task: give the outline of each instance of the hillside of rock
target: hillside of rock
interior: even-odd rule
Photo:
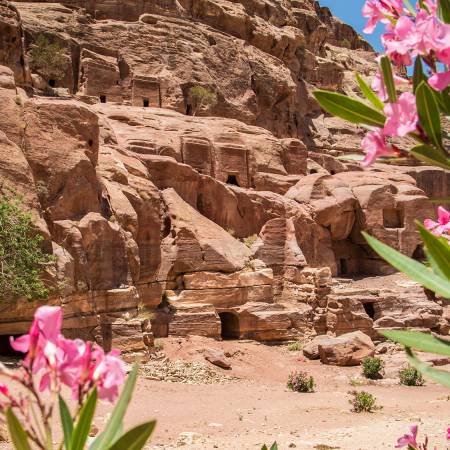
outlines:
[[[374,69],[372,48],[348,26],[333,18],[328,10],[312,0],[170,0],[144,1],[68,0],[61,3],[0,1],[0,187],[14,189],[32,213],[38,230],[45,238],[45,248],[57,257],[56,269],[46,276],[56,288],[49,302],[63,305],[66,332],[134,352],[144,351],[157,336],[197,334],[217,338],[248,338],[268,342],[286,341],[304,335],[329,332],[337,335],[360,329],[375,337],[377,326],[416,326],[449,333],[442,304],[421,294],[410,322],[401,321],[398,312],[384,294],[342,290],[332,277],[388,274],[392,270],[369,249],[360,233],[365,230],[408,255],[421,258],[422,250],[414,222],[435,214],[427,196],[448,196],[448,174],[443,170],[420,166],[375,166],[369,171],[334,157],[342,152],[359,151],[359,130],[323,114],[310,94],[317,87],[354,93],[353,71],[357,69],[370,77]],[[30,69],[30,51],[41,34],[66,49],[65,75],[59,80],[48,79]],[[36,304],[21,300],[0,303],[0,336],[25,332]],[[216,92],[217,104],[194,111],[190,91],[192,86],[201,86]]]

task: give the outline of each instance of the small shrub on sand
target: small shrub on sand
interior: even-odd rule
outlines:
[[[291,390],[295,392],[309,393],[314,392],[314,380],[312,376],[310,376],[305,372],[299,372],[295,371],[290,374],[288,378],[287,387]]]
[[[355,390],[348,393],[353,397],[348,401],[352,406],[352,412],[360,413],[363,412],[372,412],[377,410],[382,408],[376,405],[376,398],[371,394],[367,392],[363,391],[357,391]]]
[[[383,374],[384,364],[380,358],[374,357],[368,357],[364,358],[361,364],[362,368],[362,372],[365,377],[372,380],[377,380],[383,378]]]
[[[288,343],[287,350],[293,352],[297,352],[302,350],[303,346],[299,341],[294,342],[289,344]]]
[[[400,384],[408,386],[423,386],[425,382],[424,378],[422,376],[418,370],[410,366],[400,370],[399,374]]]

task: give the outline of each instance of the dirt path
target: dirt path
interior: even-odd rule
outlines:
[[[423,387],[407,387],[398,385],[394,377],[404,361],[403,353],[399,352],[386,357],[388,378],[382,385],[352,386],[350,380],[360,374],[360,368],[337,368],[306,360],[297,352],[288,352],[285,347],[269,347],[254,343],[218,342],[202,338],[191,338],[190,340],[166,339],[164,350],[170,358],[182,358],[189,361],[204,361],[201,350],[205,348],[221,348],[236,355],[232,359],[233,369],[225,372],[242,378],[225,384],[197,385],[152,381],[141,378],[128,417],[129,424],[156,417],[158,424],[150,449],[168,449],[177,448],[206,450],[213,449],[260,449],[263,443],[278,442],[280,450],[291,448],[304,449],[325,449],[329,448],[373,450],[394,448],[397,438],[407,432],[410,424],[420,424],[421,433],[428,433],[431,442],[440,450],[446,448],[445,431],[450,424],[450,391],[431,383]],[[383,410],[370,414],[358,414],[350,412],[348,391],[353,389],[366,390],[375,395]],[[315,377],[317,385],[316,393],[311,394],[290,393],[285,386],[288,373],[293,369],[306,370]]]

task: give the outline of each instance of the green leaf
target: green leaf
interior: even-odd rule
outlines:
[[[73,432],[73,421],[69,410],[66,403],[63,398],[59,394],[59,404],[60,416],[64,437],[64,444],[66,450],[71,450],[71,444]]]
[[[267,445],[266,447],[265,443],[261,449],[262,450],[268,450]]]
[[[440,92],[436,91],[437,90],[432,89],[435,99],[441,111],[444,115],[450,115],[450,89],[448,86],[444,91]],[[443,133],[447,134],[448,139],[448,135],[444,130]]]
[[[446,169],[450,169],[450,161],[441,150],[434,147],[423,144],[416,146],[409,150],[410,153],[414,155],[417,159],[426,163]]]
[[[80,415],[77,423],[74,429],[70,446],[71,450],[83,450],[84,448],[90,432],[95,411],[97,402],[97,391],[98,390],[94,389],[89,396],[86,401],[83,405],[80,411]]]
[[[365,157],[363,156],[365,155],[355,154],[349,154],[347,155],[341,155],[336,157],[336,159],[342,160],[357,161],[363,161]]]
[[[432,266],[442,278],[450,279],[450,247],[449,243],[446,239],[438,237],[429,232],[422,224],[418,223],[417,225],[423,241],[429,254]]]
[[[6,415],[8,429],[13,445],[16,450],[32,450],[28,440],[27,434],[17,417],[11,408],[8,408]]]
[[[394,104],[397,100],[397,97],[391,62],[387,56],[383,56],[380,60],[380,66],[383,77],[384,84],[385,84],[387,94],[390,102]]]
[[[410,1],[411,0],[404,0],[405,4],[406,7],[413,16],[416,16],[416,12]]]
[[[445,371],[434,369],[429,366],[418,359],[409,348],[406,348],[408,358],[410,365],[414,367],[421,372],[424,376],[429,378],[438,383],[450,389],[450,373]]]
[[[379,333],[389,339],[410,348],[421,351],[431,353],[447,356],[450,356],[450,342],[446,342],[435,337],[433,335],[420,332],[412,331],[381,330],[380,330]]]
[[[276,442],[274,442],[270,449],[271,450],[278,450],[278,447]]]
[[[420,122],[427,136],[437,147],[442,148],[442,131],[441,127],[439,107],[434,94],[430,86],[426,82],[422,81],[419,85],[416,92],[416,101]]]
[[[384,115],[368,106],[360,101],[341,94],[322,90],[319,90],[312,93],[322,108],[329,113],[356,124],[366,124],[372,126],[383,127],[386,119]]]
[[[447,280],[436,275],[424,265],[410,258],[363,232],[365,238],[374,251],[398,270],[406,274],[408,277],[437,294],[450,299],[450,282]]]
[[[384,103],[382,102],[371,88],[357,72],[356,74],[356,78],[361,91],[367,99],[371,102],[373,106],[379,110],[383,111],[384,109]]]
[[[138,370],[138,366],[136,363],[129,375],[115,408],[105,429],[95,440],[88,450],[102,450],[109,447],[113,442],[116,436],[118,427],[122,424],[125,413],[131,400],[132,394],[134,390],[137,378]]]
[[[112,443],[115,443],[124,433],[124,426],[121,422],[117,428],[116,432],[113,439],[112,438]]]
[[[450,1],[448,0],[439,0],[438,3],[438,15],[444,23],[450,24]]]
[[[413,86],[414,94],[422,81],[427,81],[427,78],[423,70],[422,57],[417,55],[414,66],[413,79]]]
[[[108,450],[141,450],[145,445],[152,433],[155,427],[156,423],[155,421],[151,421],[138,426],[128,431],[111,446]]]

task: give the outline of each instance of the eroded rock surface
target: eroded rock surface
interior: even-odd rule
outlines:
[[[392,270],[369,249],[360,233],[366,231],[409,255],[420,259],[422,251],[414,222],[434,215],[426,196],[448,196],[447,172],[421,166],[395,168],[379,164],[369,171],[334,157],[340,153],[359,150],[359,129],[324,115],[310,94],[317,87],[356,93],[352,75],[355,69],[370,77],[374,70],[372,48],[352,30],[312,0],[286,1],[191,0],[136,2],[66,0],[60,3],[0,1],[0,94],[0,187],[15,189],[33,216],[37,231],[43,235],[45,249],[57,256],[55,270],[47,275],[55,289],[48,303],[63,305],[65,333],[97,340],[107,348],[118,346],[130,352],[143,352],[156,337],[193,334],[226,339],[248,338],[272,343],[327,333],[338,336],[359,330],[374,338],[378,327],[415,327],[449,333],[448,318],[438,300],[428,298],[416,287],[405,288],[400,306],[397,290],[381,289],[370,291],[333,280],[337,276],[355,277],[387,274]],[[55,81],[29,69],[30,49],[42,33],[65,49],[64,77]],[[37,303],[20,301],[1,304],[0,334],[18,334],[26,330]],[[196,85],[216,93],[217,103],[196,108],[189,92]]]

